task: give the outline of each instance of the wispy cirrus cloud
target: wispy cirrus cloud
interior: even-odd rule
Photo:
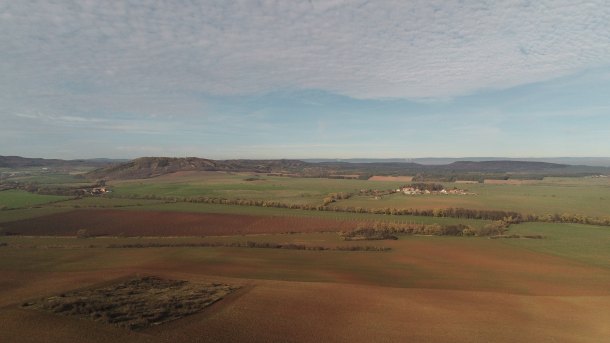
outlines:
[[[610,64],[610,7],[606,1],[526,1],[481,3],[477,1],[446,2],[362,1],[203,2],[184,4],[162,1],[136,3],[87,1],[52,2],[18,1],[0,4],[0,40],[4,88],[21,86],[33,92],[68,87],[64,91],[71,93],[78,89],[148,92],[152,91],[175,92],[188,91],[222,95],[266,92],[284,88],[303,89],[321,89],[359,98],[431,98],[457,96],[488,88],[503,88],[565,75],[586,68]],[[65,80],[78,81],[70,86]]]
[[[610,6],[607,1],[439,1],[203,1],[185,2],[154,0],[143,2],[81,0],[39,1],[0,1],[0,140],[0,147],[8,154],[23,146],[23,155],[33,151],[72,151],[70,157],[80,157],[78,146],[96,146],[98,156],[117,152],[122,157],[143,153],[196,152],[206,147],[200,155],[241,157],[258,156],[358,157],[361,153],[376,154],[362,145],[383,151],[385,157],[427,155],[473,155],[498,150],[498,154],[511,155],[509,148],[524,152],[542,141],[548,147],[567,137],[556,133],[568,128],[577,128],[571,147],[585,154],[588,149],[610,146],[608,139],[594,132],[598,142],[592,144],[585,133],[608,124],[608,67],[610,63]],[[506,144],[512,135],[523,135],[522,143]],[[529,123],[525,129],[514,123]]]

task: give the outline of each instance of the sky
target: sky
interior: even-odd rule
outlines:
[[[515,157],[610,156],[610,3],[606,1],[553,0],[521,1],[344,1],[340,0],[312,1],[101,1],[97,0],[61,1],[0,0],[0,155],[55,158],[133,158],[143,156],[193,156],[218,159],[241,158],[391,158],[492,156]]]

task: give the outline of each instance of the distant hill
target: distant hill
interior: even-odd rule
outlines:
[[[14,169],[18,168],[39,167],[55,168],[78,167],[92,167],[97,168],[107,166],[114,163],[123,163],[129,160],[96,159],[88,159],[68,160],[54,159],[32,158],[28,158],[17,156],[0,156],[0,168],[10,168]]]
[[[355,175],[364,179],[374,175],[402,175],[417,176],[417,180],[436,180],[440,181],[497,179],[508,178],[526,179],[530,178],[539,179],[546,176],[565,176],[610,175],[610,168],[535,161],[506,160],[496,159],[484,161],[472,161],[462,160],[439,164],[425,164],[393,159],[384,160],[355,159],[350,162],[342,160],[317,160],[317,162],[287,159],[265,160],[249,160],[245,159],[229,160],[215,160],[193,157],[182,158],[162,157],[144,157],[131,160],[92,159],[74,160],[27,158],[16,156],[0,156],[0,168],[28,168],[37,167],[68,171],[72,169],[85,167],[94,169],[85,175],[91,179],[126,179],[149,178],[181,171],[212,171],[274,173],[289,176],[314,177],[331,177],[338,178]]]
[[[90,177],[96,178],[119,179],[149,178],[180,171],[218,171],[239,172],[284,173],[305,172],[308,170],[309,164],[305,162],[296,160],[213,160],[193,157],[183,158],[157,157],[143,157],[118,165],[99,169],[89,173]]]
[[[499,161],[459,161],[444,165],[437,166],[434,168],[449,170],[461,171],[496,172],[532,172],[539,171],[564,169],[568,168],[569,165],[543,162],[515,161],[505,160],[501,160]]]
[[[559,164],[572,165],[602,167],[610,167],[610,157],[563,157],[541,158],[516,158],[494,157],[467,157],[463,158],[420,158],[408,159],[411,162],[428,165],[442,165],[460,161],[473,161],[477,162],[484,161],[513,161],[536,162],[542,162]]]
[[[122,179],[149,178],[180,171],[216,171],[241,172],[279,173],[291,176],[318,177],[342,177],[342,175],[359,175],[363,178],[373,175],[420,175],[424,179],[447,180],[463,179],[468,180],[481,180],[485,178],[541,178],[545,176],[580,176],[602,174],[610,174],[610,168],[583,166],[574,166],[563,164],[543,162],[499,160],[493,161],[461,161],[440,165],[426,165],[409,162],[363,162],[355,163],[339,161],[309,162],[297,160],[215,160],[192,157],[186,158],[152,157],[142,157],[129,162],[95,170],[87,175],[92,178]]]
[[[432,157],[428,158],[359,158],[337,159],[303,159],[303,161],[315,163],[326,162],[370,163],[385,163],[389,162],[406,163],[415,163],[425,165],[445,165],[460,161],[476,162],[489,161],[514,161],[537,162],[543,162],[560,164],[605,167],[610,167],[610,157],[564,157],[520,158],[496,157],[463,157],[459,158],[443,157]]]

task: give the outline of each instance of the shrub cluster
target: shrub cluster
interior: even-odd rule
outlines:
[[[573,223],[606,226],[610,226],[610,217],[598,218],[575,214],[563,213],[565,214],[560,214],[529,216],[526,217],[527,221],[549,222],[566,223]]]
[[[417,183],[413,183],[408,185],[404,185],[399,188],[408,188],[408,187],[423,191],[427,190],[431,192],[436,192],[440,191],[444,189],[444,187],[442,184],[432,183],[424,183],[421,182]]]
[[[325,206],[338,200],[348,199],[353,196],[353,193],[340,192],[338,193],[331,193],[326,197],[323,200],[324,206]]]
[[[413,235],[417,234],[424,235],[449,236],[484,236],[497,233],[498,231],[474,228],[468,225],[459,224],[453,225],[425,224],[398,223],[394,222],[384,222],[379,221],[368,223],[362,223],[354,230],[340,233],[345,240],[381,240],[388,239],[392,240],[397,239],[396,234],[409,234]]]

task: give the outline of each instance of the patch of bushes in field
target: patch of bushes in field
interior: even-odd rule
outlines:
[[[341,192],[337,193],[331,193],[326,197],[323,200],[324,206],[337,201],[340,200],[348,199],[353,196],[353,193]]]
[[[468,225],[460,224],[450,225],[428,224],[410,224],[401,223],[376,221],[378,222],[363,223],[359,224],[355,230],[340,233],[344,240],[395,240],[397,234],[420,235],[451,236],[495,236],[504,234],[511,223],[506,221],[496,221],[478,229]]]
[[[341,234],[344,240],[348,241],[365,240],[396,240],[399,238],[389,232],[385,230],[378,230],[371,228],[358,228],[354,230],[347,232],[342,232]]]
[[[91,233],[86,229],[79,229],[76,233],[76,237],[80,239],[84,239],[92,237]]]
[[[599,218],[589,217],[582,215],[565,213],[563,214],[552,214],[533,216],[534,218],[531,220],[526,220],[529,221],[545,222],[566,223],[571,223],[593,225],[610,226],[610,217]],[[527,219],[530,219],[528,215]]]
[[[59,186],[43,185],[39,184],[36,182],[13,182],[10,189],[17,189],[41,195],[46,195],[67,196],[76,197],[86,195],[88,191],[95,188],[104,186],[106,182],[100,181],[93,184],[73,186],[74,185],[63,185]]]
[[[197,284],[179,280],[167,280],[156,277],[144,277],[130,280],[102,288],[64,293],[60,295],[23,303],[21,307],[48,311],[57,314],[81,317],[130,329],[137,330],[181,318],[200,311],[206,307],[218,301],[240,287],[219,283]]]
[[[258,177],[249,177],[244,179],[244,181],[250,182],[253,181],[262,181],[267,180],[262,178],[261,178],[257,176]]]

